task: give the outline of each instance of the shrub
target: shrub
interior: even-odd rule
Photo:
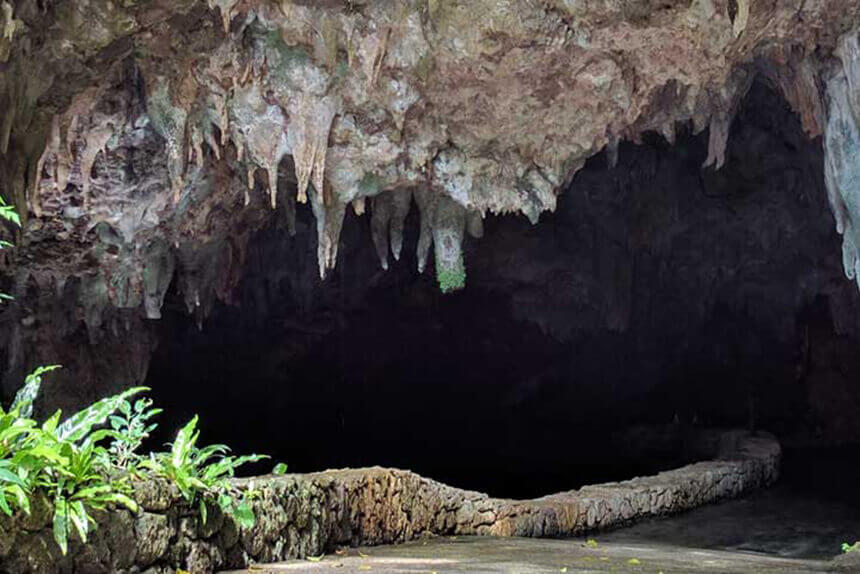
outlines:
[[[152,408],[152,400],[140,397],[132,404],[129,399],[149,389],[137,387],[99,401],[63,420],[60,410],[41,425],[32,418],[33,404],[41,388],[42,376],[58,367],[52,366],[38,369],[28,377],[7,412],[0,407],[0,510],[10,516],[19,511],[29,515],[35,498],[46,497],[53,505],[53,535],[63,554],[67,553],[69,537],[74,530],[85,544],[88,534],[96,524],[89,512],[117,506],[136,512],[138,508],[132,497],[131,477],[162,477],[176,485],[189,504],[199,504],[202,521],[206,522],[207,504],[218,504],[222,510],[234,516],[240,527],[252,527],[255,519],[246,493],[239,494],[229,481],[239,466],[266,458],[260,455],[234,457],[227,455],[228,449],[224,444],[198,448],[197,416],[180,430],[169,451],[141,455],[136,452],[157,425],[149,421],[162,411]]]
[[[191,506],[198,504],[202,520],[205,524],[207,517],[207,504],[214,502],[225,512],[232,515],[241,526],[248,528],[254,525],[254,516],[247,499],[247,491],[242,493],[241,498],[237,500],[237,493],[227,480],[235,475],[235,469],[247,463],[258,461],[269,457],[262,455],[228,456],[229,447],[217,444],[199,448],[196,445],[200,433],[196,428],[198,419],[195,415],[179,432],[168,453],[151,453],[149,458],[141,465],[174,483]]]

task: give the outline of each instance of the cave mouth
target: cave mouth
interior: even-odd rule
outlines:
[[[860,443],[850,382],[859,372],[854,332],[845,329],[840,311],[858,300],[853,286],[842,277],[838,238],[825,199],[820,141],[807,140],[797,118],[773,89],[757,81],[747,95],[731,129],[726,164],[720,171],[702,170],[708,136],[681,128],[673,145],[656,136],[621,145],[617,166],[609,167],[604,153],[591,159],[559,200],[558,210],[533,227],[521,217],[487,218],[483,239],[466,244],[467,288],[454,294],[440,294],[431,273],[417,274],[414,254],[419,225],[414,211],[407,220],[403,258],[387,272],[380,271],[372,245],[368,219],[347,215],[337,270],[321,285],[316,277],[316,241],[310,214],[300,213],[296,237],[290,237],[276,218],[251,240],[244,276],[230,305],[217,302],[204,321],[188,317],[178,285],[171,286],[156,328],[160,343],[151,360],[146,384],[166,411],[155,441],[167,442],[173,430],[196,413],[201,416],[202,441],[228,443],[237,452],[264,452],[296,472],[377,465],[409,469],[442,482],[503,497],[526,498],[656,472],[690,462],[683,441],[699,427],[738,427],[773,431],[797,460],[808,452],[791,446]]]

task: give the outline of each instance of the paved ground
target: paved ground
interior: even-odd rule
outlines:
[[[660,544],[589,543],[581,539],[557,540],[513,538],[446,537],[402,545],[347,550],[343,555],[324,556],[320,561],[296,561],[264,566],[255,566],[243,572],[254,573],[306,572],[310,573],[333,572],[346,574],[368,572],[430,574],[467,573],[471,574],[492,573],[526,574],[551,573],[634,573],[667,574],[724,573],[799,574],[828,572],[826,561],[792,559],[735,551],[704,550]]]
[[[745,498],[703,507],[674,517],[646,520],[629,527],[602,534],[599,540],[629,544],[650,544],[655,542],[693,548],[760,553],[788,558],[830,559],[839,554],[842,542],[852,542],[860,537],[860,511],[856,502],[840,500],[823,500],[786,485],[779,485],[774,488],[757,492]]]

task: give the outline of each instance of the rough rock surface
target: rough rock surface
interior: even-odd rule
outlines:
[[[853,1],[643,0],[583,2],[571,0],[414,0],[390,1],[158,0],[153,2],[44,0],[4,2],[0,11],[0,153],[0,186],[27,220],[10,263],[9,288],[24,307],[9,318],[7,362],[20,366],[28,349],[37,345],[47,352],[59,337],[87,337],[100,351],[75,357],[80,369],[92,374],[130,343],[136,350],[119,364],[123,381],[141,380],[153,338],[143,318],[159,318],[165,294],[174,278],[188,308],[201,322],[216,299],[228,301],[245,267],[248,237],[268,221],[273,206],[292,233],[299,204],[309,202],[316,224],[318,268],[323,276],[336,265],[344,218],[371,212],[373,239],[382,267],[401,255],[403,220],[414,201],[421,216],[418,267],[424,269],[432,246],[438,283],[445,291],[463,287],[467,266],[461,245],[466,232],[480,237],[484,215],[519,212],[536,222],[589,158],[605,148],[614,163],[619,142],[657,131],[671,142],[680,126],[709,131],[708,167],[722,167],[732,117],[755,76],[773,85],[800,115],[809,136],[827,133],[829,195],[845,245],[846,272],[855,274],[854,176],[843,158],[856,138],[856,31],[860,7]],[[54,332],[25,337],[19,331],[48,316]]]
[[[774,483],[779,474],[780,446],[772,436],[737,432],[702,433],[702,445],[712,445],[715,459],[652,476],[592,486],[528,501],[494,499],[480,493],[456,489],[406,471],[379,468],[329,471],[305,475],[273,476],[236,480],[241,487],[255,490],[255,527],[244,531],[214,508],[204,525],[195,512],[183,505],[181,498],[158,483],[139,484],[136,496],[144,510],[136,517],[125,511],[104,512],[98,516],[99,528],[86,546],[73,541],[68,557],[62,557],[51,537],[48,512],[30,520],[28,524],[3,522],[0,567],[11,574],[85,572],[163,572],[181,568],[196,573],[245,566],[251,562],[266,562],[316,555],[342,545],[372,545],[402,542],[426,535],[450,534],[541,537],[570,536],[621,525],[643,517],[671,514]]]

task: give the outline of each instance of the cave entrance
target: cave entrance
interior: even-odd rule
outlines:
[[[406,468],[453,485],[511,497],[530,497],[659,471],[687,462],[683,437],[698,427],[740,427],[775,431],[785,446],[860,442],[849,380],[858,373],[856,337],[841,310],[858,308],[857,289],[842,277],[839,243],[826,202],[820,142],[806,139],[798,120],[770,87],[755,83],[732,126],[725,166],[718,173],[700,168],[707,154],[707,136],[681,128],[673,146],[654,136],[639,145],[622,143],[618,165],[610,169],[603,154],[592,159],[537,227],[514,217],[487,218],[484,239],[466,245],[467,288],[453,295],[440,295],[431,274],[416,273],[417,216],[407,218],[404,257],[387,272],[379,271],[367,219],[347,215],[337,270],[321,285],[316,276],[316,241],[309,213],[300,214],[296,237],[290,237],[276,220],[251,240],[246,273],[231,305],[216,304],[201,326],[188,316],[176,286],[168,294],[158,329],[160,341],[146,383],[166,412],[162,427],[173,430],[193,414],[200,414],[204,441],[229,443],[239,452],[267,452],[297,473],[334,467],[379,465]]]

